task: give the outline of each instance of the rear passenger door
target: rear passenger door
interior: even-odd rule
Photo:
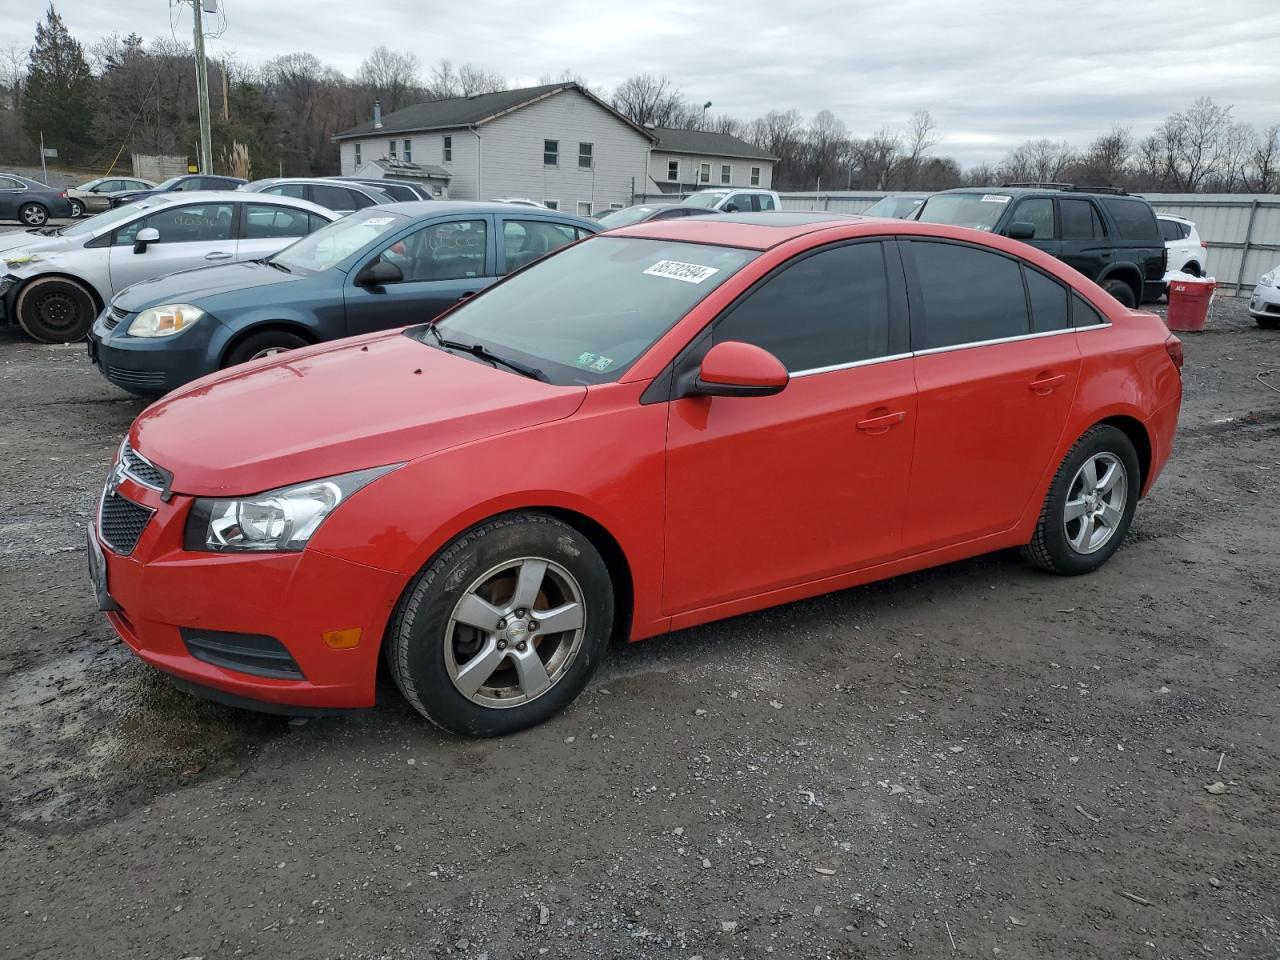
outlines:
[[[1012,528],[1028,509],[1056,451],[1072,404],[1082,362],[1075,336],[1070,330],[1067,287],[1017,258],[961,243],[937,240],[902,241],[907,272],[918,401],[918,419],[903,545],[912,554],[995,534]]]
[[[273,254],[329,222],[321,216],[299,208],[266,202],[246,202],[240,205],[242,209],[239,239],[237,244],[236,259],[240,261],[256,260]]]
[[[908,348],[902,272],[895,244],[869,240],[822,248],[802,255],[779,267],[731,305],[694,343],[680,362],[696,363],[714,342],[749,342],[775,354],[792,375],[784,391],[769,397],[692,397],[671,401],[668,424],[665,612],[674,614],[833,575],[898,556],[916,420],[915,386]]]
[[[1111,251],[1104,222],[1095,204],[1090,199],[1062,197],[1058,199],[1061,239],[1059,258],[1089,278],[1096,280],[1111,260]]]

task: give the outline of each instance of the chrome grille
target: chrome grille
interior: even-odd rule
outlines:
[[[132,552],[152,515],[153,511],[113,492],[104,491],[99,513],[99,532],[104,542],[116,553],[126,556]]]
[[[159,490],[164,490],[169,479],[163,471],[137,452],[126,442],[122,447],[121,458],[125,470],[131,478],[146,486]]]
[[[123,320],[129,316],[129,312],[120,308],[114,306],[110,306],[107,311],[106,315],[103,322],[106,329],[113,329]]]

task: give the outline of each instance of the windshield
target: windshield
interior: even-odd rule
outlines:
[[[1011,200],[1011,196],[999,194],[940,194],[927,199],[918,217],[919,221],[966,227],[987,231],[992,230]]]
[[[102,233],[104,228],[111,228],[132,219],[142,211],[154,209],[157,205],[144,200],[108,210],[60,230],[62,236],[81,236]]]
[[[184,178],[181,176],[175,176],[164,181],[157,185],[154,189],[159,192],[168,191],[181,181]]]
[[[599,236],[565,248],[504,281],[450,313],[435,326],[443,338],[469,344],[479,343],[493,352],[539,369],[550,382],[561,384],[595,384],[616,380],[638,357],[711,292],[758,256],[758,252],[729,247],[624,237]],[[425,325],[407,332],[428,345],[436,342]]]
[[[863,216],[885,217],[901,219],[910,214],[913,210],[925,201],[920,198],[898,197],[885,197],[875,203],[863,212]]]
[[[723,199],[728,195],[728,191],[703,191],[694,194],[683,201],[684,205],[710,209],[715,207],[716,203]]]
[[[405,226],[409,219],[402,215],[381,211],[375,215],[365,212],[353,214],[332,223],[307,236],[268,259],[292,270],[316,272],[330,268],[379,237]]]
[[[606,212],[597,217],[598,222],[608,229],[620,227],[636,223],[642,220],[658,208],[654,206],[644,205],[637,205],[630,207]]]
[[[86,191],[97,185],[98,183],[103,182],[101,178],[97,179],[91,180],[73,188],[75,190],[82,191]]]

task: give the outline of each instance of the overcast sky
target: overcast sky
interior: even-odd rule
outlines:
[[[967,164],[997,160],[1013,145],[1040,136],[1083,144],[1118,121],[1141,135],[1201,94],[1235,106],[1235,116],[1261,127],[1280,122],[1280,21],[1276,0],[1125,0],[1121,3],[1084,0],[795,0],[738,0],[734,4],[609,0],[472,0],[462,3],[349,0],[217,0],[227,22],[209,52],[255,63],[285,52],[306,51],[351,74],[369,50],[380,44],[411,51],[427,66],[442,58],[474,63],[524,85],[568,69],[607,89],[634,72],[665,73],[693,102],[713,101],[712,111],[750,119],[772,109],[797,108],[807,118],[826,107],[858,135],[902,124],[914,109],[931,110],[943,139],[937,150]],[[180,37],[191,39],[191,6],[158,0],[56,0],[72,33],[84,43],[115,31],[167,38],[173,14]],[[0,44],[30,45],[43,2],[23,2],[27,15],[15,15],[20,0],[10,0],[0,23]]]

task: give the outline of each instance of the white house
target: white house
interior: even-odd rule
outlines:
[[[648,177],[660,192],[678,194],[720,186],[771,188],[773,167],[777,158],[733,135],[693,130],[665,128],[651,128],[658,141],[650,152]]]
[[[644,193],[649,152],[657,138],[653,132],[635,124],[576,83],[557,84],[428,102],[406,107],[383,116],[375,109],[375,119],[333,137],[339,145],[341,173],[349,176],[369,169],[370,160],[396,161],[442,168],[448,175],[447,195],[452,199],[473,200],[520,197],[538,200],[550,207],[585,215],[614,206],[630,204],[634,193]]]

